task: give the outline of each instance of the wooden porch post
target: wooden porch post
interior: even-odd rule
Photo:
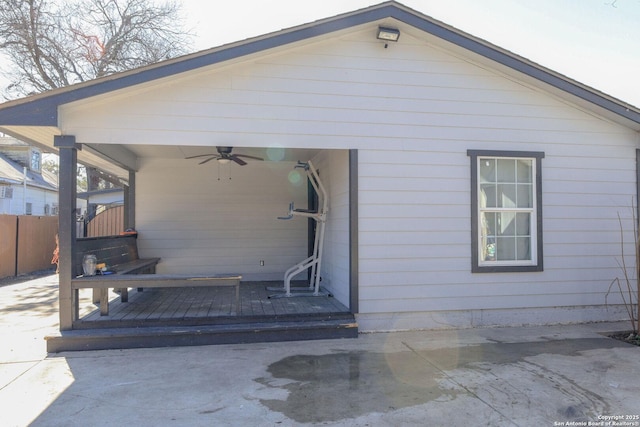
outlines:
[[[73,273],[72,263],[76,238],[76,203],[77,192],[76,188],[77,166],[77,150],[81,149],[80,145],[75,143],[75,136],[68,135],[54,136],[54,146],[59,149],[59,221],[58,231],[59,237],[59,305],[60,327],[61,331],[72,329],[74,318],[75,297],[70,286]]]
[[[129,178],[128,176],[129,185],[124,188],[124,226],[125,230],[129,228],[135,229],[135,193],[136,189],[135,182],[135,171],[129,171]]]
[[[359,313],[359,224],[358,219],[359,213],[358,209],[359,205],[358,191],[359,187],[358,180],[358,150],[352,148],[349,152],[349,237],[350,259],[350,281],[349,308],[352,314]]]

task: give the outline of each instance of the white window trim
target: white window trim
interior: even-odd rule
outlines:
[[[490,159],[519,160],[528,160],[532,161],[532,188],[533,206],[530,208],[501,208],[497,207],[487,208],[482,208],[478,202],[478,217],[477,219],[478,237],[478,262],[479,266],[528,266],[537,264],[537,240],[535,237],[537,233],[536,196],[536,158],[526,157],[486,156],[477,156],[478,171],[479,170],[481,161]],[[522,212],[530,214],[530,237],[531,241],[530,248],[532,260],[516,260],[488,261],[481,259],[480,255],[483,251],[482,232],[482,212],[512,212],[517,213]],[[480,179],[477,179],[477,188],[478,194],[481,194],[481,187],[482,183]]]

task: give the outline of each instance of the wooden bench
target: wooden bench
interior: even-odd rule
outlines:
[[[94,302],[100,302],[100,314],[104,316],[109,314],[109,305],[108,290],[112,288],[120,290],[120,297],[122,302],[128,302],[128,288],[157,288],[180,287],[227,286],[235,286],[235,312],[238,313],[240,305],[239,289],[241,276],[236,274],[224,275],[186,275],[155,274],[156,266],[160,258],[139,259],[138,255],[137,242],[137,235],[82,238],[76,240],[76,251],[74,261],[74,270],[75,278],[71,279],[72,290],[75,294],[75,319],[79,319],[79,289],[94,288]],[[89,276],[83,276],[82,263],[85,254],[92,254],[96,256],[98,263],[105,263],[112,274]]]
[[[139,259],[137,244],[137,234],[129,235],[80,238],[76,239],[75,255],[73,262],[73,272],[75,277],[83,275],[83,270],[82,266],[84,256],[90,254],[95,255],[98,263],[104,263],[108,266],[109,270],[122,274],[154,273],[156,264],[160,261],[160,258]]]
[[[234,313],[238,315],[240,308],[240,285],[241,275],[195,275],[187,276],[183,275],[161,274],[115,274],[111,275],[79,277],[72,280],[72,288],[76,294],[76,301],[78,300],[77,295],[78,290],[84,288],[102,289],[107,290],[110,288],[121,289],[130,288],[164,288],[187,287],[207,287],[212,286],[235,287],[235,296]],[[100,315],[108,315],[108,298],[105,297],[100,300]]]
[[[74,277],[79,278],[83,277],[83,271],[82,267],[84,256],[90,254],[95,255],[98,263],[105,263],[113,275],[124,275],[153,274],[160,258],[153,258],[143,259],[139,258],[137,243],[137,234],[129,234],[129,235],[77,238],[73,266]],[[108,287],[95,286],[93,297],[95,303],[100,302],[101,314],[108,313]],[[128,288],[121,288],[120,293],[122,302],[128,302]],[[105,279],[110,276],[92,276]],[[76,303],[78,298],[76,294]],[[76,315],[78,311],[76,307]]]

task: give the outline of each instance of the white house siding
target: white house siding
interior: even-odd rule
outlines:
[[[23,185],[16,184],[9,187],[13,189],[11,198],[0,198],[0,214],[19,215],[26,215],[25,203],[31,203],[31,215],[38,216],[49,215],[53,215],[53,208],[58,206],[58,194],[54,191],[50,191],[35,187],[27,186],[26,191]],[[48,205],[48,212],[44,209]]]
[[[542,92],[531,90],[505,79],[497,81],[472,75],[473,66],[467,65],[469,76],[464,82],[457,79],[435,91],[437,95],[416,101],[403,120],[399,118],[387,149],[361,149],[359,153],[360,325],[362,330],[389,330],[438,327],[590,321],[622,317],[620,307],[603,308],[606,293],[612,278],[622,275],[617,262],[621,254],[618,213],[623,217],[628,243],[632,241],[631,208],[636,191],[635,152],[638,136],[632,131],[585,113]],[[542,164],[544,271],[533,273],[471,273],[470,164],[467,150],[543,151],[545,155]],[[633,245],[626,245],[627,254],[633,254]],[[613,293],[608,302],[620,302]]]
[[[391,164],[387,152],[360,150],[360,221],[360,319],[364,330],[424,328],[489,324],[512,324],[599,320],[620,314],[614,309],[608,312],[602,308],[608,286],[613,278],[621,275],[616,260],[620,254],[618,212],[626,219],[625,226],[629,230],[635,172],[634,151],[631,147],[603,148],[592,159],[580,154],[561,158],[554,146],[529,145],[525,149],[517,143],[510,148],[544,151],[546,156],[543,160],[543,205],[544,273],[471,273],[470,185],[469,160],[463,147],[484,148],[481,142],[444,142],[452,152],[409,152]],[[616,165],[614,170],[590,169],[581,165],[581,161]],[[386,165],[384,176],[372,171],[380,169],[381,161]],[[584,310],[566,310],[572,306],[582,306]],[[627,245],[627,253],[632,255],[634,247]],[[619,300],[612,294],[610,302]],[[633,235],[627,234],[628,243]]]
[[[243,167],[233,164],[220,166],[214,161],[199,166],[195,160],[148,159],[144,161],[137,176],[136,225],[139,232],[139,251],[143,257],[162,257],[157,272],[190,274],[241,273],[244,280],[282,280],[284,270],[307,256],[306,221],[283,221],[276,218],[287,214],[289,204],[292,200],[299,206],[306,206],[306,184],[302,178],[296,185],[287,179],[294,164],[270,162],[253,162]]]
[[[215,67],[166,82],[153,83],[132,94],[79,102],[64,108],[60,116],[63,133],[77,135],[78,142],[267,147],[272,146],[330,149],[359,148],[359,319],[361,330],[371,330],[488,324],[594,320],[617,315],[602,308],[610,280],[620,273],[615,259],[620,255],[617,213],[628,219],[635,188],[635,133],[491,69],[434,47],[433,40],[413,38],[400,24],[402,35],[399,43],[390,43],[387,49],[373,37],[377,24],[334,39],[292,48],[285,53],[269,54],[227,67]],[[544,272],[533,273],[471,274],[470,175],[468,149],[543,151]],[[178,162],[146,161],[140,175],[138,207],[146,249],[164,258],[162,269],[182,265],[202,253],[203,237],[201,225],[180,216],[185,209],[200,221],[214,221],[205,211],[218,201],[203,191],[194,192],[196,177],[182,177],[173,186],[164,170]],[[148,200],[147,191],[161,189],[160,181],[169,186],[171,196],[162,202]],[[153,242],[175,227],[173,221],[181,221],[172,242]],[[183,174],[201,174],[202,169],[179,166]],[[208,255],[195,265],[201,269],[215,258]],[[172,202],[171,215],[160,217],[159,211]],[[327,252],[337,256],[332,239]],[[231,263],[228,270],[246,267]],[[264,240],[274,237],[265,231]]]
[[[322,286],[330,291],[334,297],[344,305],[349,306],[350,265],[349,260],[350,253],[349,240],[349,151],[341,150],[327,150],[320,153],[313,161],[314,165],[318,168],[322,182],[329,196],[329,209],[326,226],[324,247],[321,272]]]

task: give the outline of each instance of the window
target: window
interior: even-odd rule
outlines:
[[[11,199],[12,199],[13,195],[13,187],[7,186],[0,186],[0,198]]]
[[[25,204],[25,208],[26,210],[25,215],[32,215],[32,203],[28,202]]]
[[[32,150],[31,153],[31,160],[30,169],[35,172],[40,172],[41,168],[41,154],[40,152],[36,150]]]
[[[542,240],[541,160],[545,154],[540,152],[513,152],[469,150],[467,154],[471,157],[472,255],[472,272],[504,272],[543,271]]]

